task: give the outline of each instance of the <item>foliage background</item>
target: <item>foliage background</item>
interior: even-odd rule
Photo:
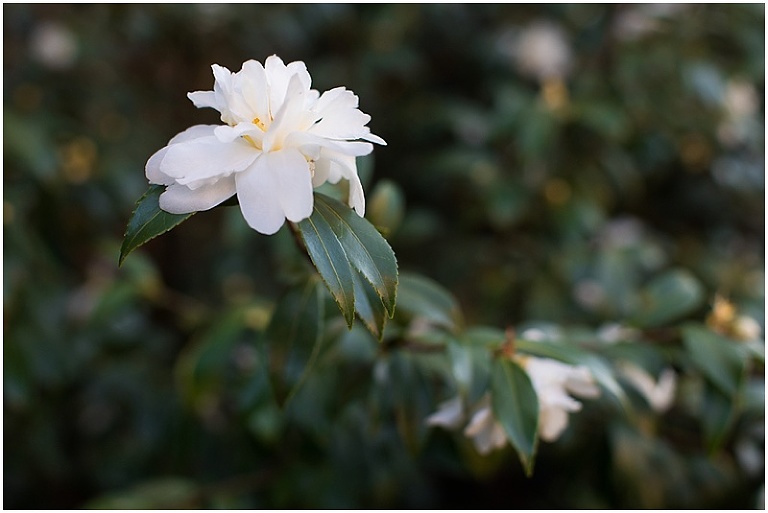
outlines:
[[[230,6],[4,5],[4,506],[12,508],[131,507],[753,507],[765,470],[751,474],[738,465],[733,447],[708,458],[681,415],[653,427],[648,438],[612,423],[603,405],[586,406],[569,437],[542,448],[533,478],[527,480],[511,451],[480,458],[445,431],[424,429],[422,420],[448,393],[434,377],[403,364],[395,381],[377,385],[377,348],[358,330],[337,332],[334,350],[343,366],[320,367],[297,407],[283,415],[263,395],[255,343],[294,273],[297,257],[286,233],[268,239],[249,230],[235,208],[201,214],[147,245],[117,269],[118,246],[134,203],[147,187],[142,168],[148,157],[186,126],[217,122],[216,112],[195,110],[185,92],[210,89],[212,62],[237,70],[243,61],[278,54],[286,61],[304,60],[319,91],[343,84],[359,95],[371,127],[389,146],[376,149],[374,172],[367,177],[369,214],[386,226],[401,269],[428,275],[456,295],[467,323],[511,327],[530,320],[593,328],[633,317],[640,289],[659,271],[683,267],[704,286],[706,300],[688,317],[703,321],[717,292],[764,325],[764,7],[760,5],[611,6],[319,5],[242,5]],[[521,71],[511,54],[524,28],[543,21],[559,27],[571,50],[563,89]],[[729,82],[747,83],[755,97],[734,114],[725,101]],[[758,404],[765,399],[762,367],[752,378]],[[655,474],[660,466],[669,469],[662,483]]]

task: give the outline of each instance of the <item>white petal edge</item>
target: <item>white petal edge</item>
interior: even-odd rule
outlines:
[[[211,209],[231,197],[235,194],[235,180],[232,175],[219,180],[214,184],[202,186],[193,191],[184,185],[174,184],[169,186],[159,199],[159,205],[161,209],[173,214],[183,214]]]

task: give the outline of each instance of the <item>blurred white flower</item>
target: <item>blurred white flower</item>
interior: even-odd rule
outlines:
[[[568,423],[568,413],[579,411],[582,407],[581,403],[575,400],[569,393],[585,398],[593,398],[599,396],[600,392],[599,387],[595,384],[593,376],[587,368],[582,366],[574,366],[550,359],[525,356],[518,359],[530,378],[539,401],[539,434],[542,440],[550,442],[556,440],[566,428]]]
[[[519,36],[514,54],[518,68],[523,73],[542,82],[553,79],[561,79],[568,75],[572,62],[572,56],[570,47],[562,30],[557,26],[547,22],[537,22],[525,28]]]
[[[743,79],[728,80],[722,99],[724,118],[717,128],[718,139],[724,144],[730,146],[734,146],[747,141],[757,132],[763,132],[757,124],[756,115],[759,109],[759,98],[753,84]]]
[[[754,318],[744,315],[739,315],[735,321],[733,327],[734,336],[739,340],[750,341],[759,340],[762,332],[760,324]]]
[[[652,33],[661,31],[664,27],[660,22],[665,19],[670,20],[681,15],[688,6],[677,4],[645,4],[629,7],[619,12],[615,20],[612,30],[614,34],[618,39],[628,41],[636,40]]]
[[[77,42],[75,36],[71,30],[62,24],[54,22],[45,22],[37,26],[32,33],[30,43],[30,49],[33,57],[47,67],[58,70],[65,69],[71,66],[74,62],[77,55]]]
[[[573,366],[550,359],[527,356],[514,357],[529,375],[539,403],[539,417],[538,434],[541,439],[548,442],[556,441],[568,425],[568,413],[580,410],[582,405],[568,394],[586,398],[599,397],[600,391],[588,369],[582,366]],[[466,437],[470,438],[480,454],[485,455],[496,449],[504,448],[508,440],[503,427],[494,416],[491,405],[491,397],[488,392],[475,407],[470,419],[463,432]],[[464,423],[466,418],[462,400],[458,396],[439,405],[437,411],[425,419],[428,426],[439,426],[449,429],[456,429]]]
[[[761,104],[754,85],[750,82],[742,79],[732,79],[726,84],[722,99],[723,119],[717,127],[717,136],[720,142],[728,146],[735,146],[751,141],[762,141],[761,137],[764,131],[757,116]]]
[[[503,428],[494,418],[490,404],[490,395],[486,394],[476,406],[473,414],[468,424],[464,430],[464,435],[471,439],[480,454],[485,455],[496,449],[503,448],[507,442],[507,438]],[[438,410],[426,419],[426,424],[430,426],[439,426],[451,430],[457,429],[466,422],[462,398],[457,396],[438,405]]]
[[[620,367],[621,372],[632,385],[641,393],[653,410],[659,413],[667,411],[672,405],[675,397],[676,385],[677,381],[675,372],[669,368],[662,371],[658,378],[658,381],[654,381],[653,377],[643,369],[631,363],[625,362]]]
[[[494,417],[491,409],[490,400],[490,395],[487,394],[482,400],[464,431],[465,436],[471,438],[477,450],[480,454],[485,455],[496,449],[501,449],[506,445],[507,441],[506,433],[501,425]]]
[[[438,410],[426,419],[427,426],[440,426],[449,429],[456,429],[464,422],[465,418],[463,410],[463,405],[460,395],[453,398],[438,405]]]
[[[736,79],[738,80],[731,80],[727,83],[723,98],[723,106],[729,118],[740,118],[752,116],[756,113],[759,107],[759,100],[753,84],[745,80]]]
[[[355,157],[369,154],[373,148],[371,142],[387,144],[366,127],[371,117],[358,110],[358,97],[343,87],[338,87],[321,94],[310,88],[311,79],[304,63],[298,60],[287,65],[274,54],[262,64],[254,60],[248,60],[236,74],[219,65],[212,65],[215,82],[213,91],[192,92],[187,95],[198,108],[209,107],[218,110],[225,125],[196,125],[172,138],[166,146],[154,154],[146,164],[146,175],[150,183],[168,186],[160,198],[160,207],[171,213],[179,214],[210,209],[236,194],[243,214],[249,226],[263,234],[276,233],[286,220],[297,222],[310,216],[313,208],[313,188],[327,182],[336,183],[343,178],[350,182],[349,203],[360,216],[364,215],[365,200],[355,161]]]
[[[613,344],[630,341],[637,339],[639,334],[638,330],[618,323],[606,323],[599,328],[596,333],[599,340],[608,344]]]

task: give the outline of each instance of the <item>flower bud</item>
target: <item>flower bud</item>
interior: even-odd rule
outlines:
[[[367,208],[369,221],[386,235],[390,235],[399,227],[404,215],[404,200],[403,195],[400,189],[395,183],[388,180],[382,180],[376,186],[369,200]]]

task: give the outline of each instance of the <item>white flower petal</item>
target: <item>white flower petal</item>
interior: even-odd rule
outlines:
[[[249,226],[262,234],[269,235],[276,233],[285,222],[285,215],[279,199],[279,184],[275,175],[266,164],[266,159],[262,157],[257,159],[248,169],[235,175],[237,194],[241,210]]]
[[[490,437],[492,446],[497,449],[503,448],[507,443],[507,436],[502,425],[498,422],[494,421]]]
[[[506,445],[506,435],[502,427],[493,416],[490,406],[483,406],[476,411],[464,432],[465,436],[471,438],[478,452],[483,455],[487,454],[493,450],[501,448]],[[483,404],[489,402],[484,399]]]
[[[366,206],[364,193],[362,184],[357,173],[353,173],[348,177],[349,181],[349,194],[348,203],[360,217],[364,217],[365,213],[365,206]]]
[[[265,70],[260,62],[253,60],[249,60],[243,64],[241,74],[243,75],[241,86],[242,95],[252,110],[256,118],[263,123],[270,123],[270,110],[267,79]]]
[[[387,145],[387,144],[384,139],[374,134],[370,133],[370,131],[365,135],[361,135],[360,138],[365,140],[385,146]]]
[[[558,438],[568,424],[568,413],[581,410],[582,404],[567,394],[569,391],[585,397],[592,397],[599,394],[599,389],[593,382],[592,375],[586,367],[569,365],[552,359],[527,356],[519,358],[530,378],[539,401],[540,418],[539,423],[539,434],[544,441],[553,441]]]
[[[249,136],[252,140],[260,142],[262,140],[264,133],[257,125],[249,122],[241,122],[234,126],[224,125],[219,126],[214,130],[214,134],[220,142],[226,143],[230,143],[243,136]]]
[[[272,55],[266,59],[264,65],[267,81],[269,88],[269,98],[270,104],[273,110],[273,113],[281,107],[283,103],[291,75],[284,63],[278,56]]]
[[[430,426],[441,426],[450,429],[458,428],[464,419],[462,398],[458,396],[448,401],[442,403],[438,406],[438,410],[426,419],[426,424]]]
[[[281,207],[287,219],[294,222],[303,220],[311,215],[313,206],[313,194],[309,164],[299,152],[293,149],[269,153],[264,155],[269,172],[275,177],[278,188],[277,192]]]
[[[213,108],[219,111],[222,107],[219,103],[217,96],[214,91],[196,91],[187,93],[187,96],[197,108]]]
[[[545,408],[540,410],[539,423],[539,434],[542,440],[549,442],[557,440],[568,425],[568,415],[566,411],[558,408]]]
[[[209,136],[183,142],[170,146],[160,166],[160,171],[176,179],[178,183],[186,185],[196,181],[223,176],[246,169],[260,154],[258,150],[246,142],[240,140],[236,140],[230,143],[223,143],[215,136]]]
[[[659,377],[658,382],[655,382],[652,376],[643,369],[633,364],[627,362],[620,366],[621,372],[646,400],[653,410],[657,412],[664,412],[670,408],[674,400],[676,385],[676,375],[672,369],[665,369]]]
[[[203,186],[193,190],[184,185],[174,184],[169,186],[159,199],[159,204],[161,209],[174,214],[183,214],[211,209],[231,197],[235,194],[235,180],[233,176],[222,178],[213,184]]]
[[[285,99],[280,108],[274,116],[274,120],[265,135],[263,142],[263,147],[264,151],[270,151],[273,149],[280,149],[289,135],[303,133],[297,129],[301,123],[303,117],[302,113],[305,91],[302,87],[301,82],[298,76],[292,76],[289,82],[287,90],[285,94]]]
[[[150,184],[169,185],[174,183],[175,179],[160,171],[160,165],[165,156],[168,149],[168,146],[162,148],[152,155],[145,165],[145,174]]]
[[[150,184],[156,184],[169,185],[175,182],[174,178],[167,175],[160,170],[160,166],[169,146],[177,143],[211,135],[216,127],[215,125],[195,125],[176,135],[169,141],[167,146],[159,150],[154,154],[150,158],[145,166],[145,173]]]
[[[469,423],[464,432],[465,436],[470,437],[476,436],[482,432],[487,424],[493,420],[491,410],[489,406],[481,408],[474,413]]]
[[[169,142],[168,145],[170,145],[188,141],[199,138],[213,135],[214,132],[218,125],[194,125],[173,137]]]

